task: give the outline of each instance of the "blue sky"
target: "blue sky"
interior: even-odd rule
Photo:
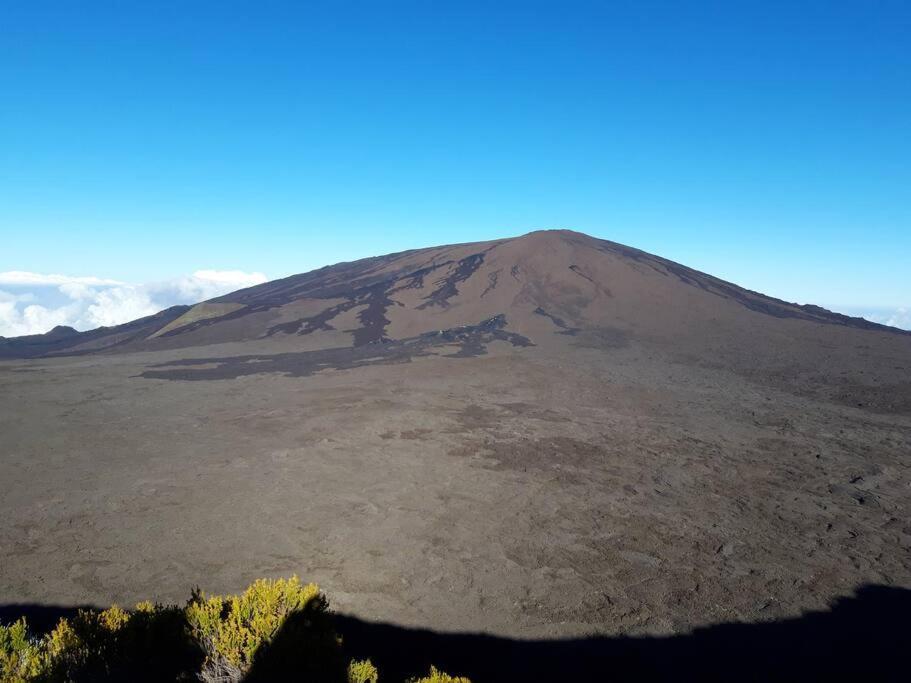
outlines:
[[[911,3],[886,0],[806,2],[272,2],[52,2],[7,0],[0,10],[0,335],[28,332],[63,320],[83,327],[212,291],[351,259],[414,247],[515,235],[541,228],[569,228],[630,244],[789,301],[810,302],[911,327]],[[102,292],[119,287],[146,299],[86,317]],[[72,287],[36,276],[62,275]],[[86,284],[85,278],[116,281],[117,285]]]

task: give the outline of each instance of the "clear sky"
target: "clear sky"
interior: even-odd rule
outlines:
[[[716,2],[341,2],[120,2],[5,0],[0,15],[0,334],[24,333],[63,320],[85,327],[106,317],[82,315],[110,286],[83,279],[113,280],[141,290],[149,308],[174,302],[179,283],[195,282],[182,297],[211,292],[206,282],[229,286],[296,273],[329,263],[415,247],[516,235],[539,228],[569,228],[636,246],[786,300],[814,303],[911,327],[911,7],[907,0]],[[8,270],[34,274],[30,285]],[[49,314],[65,304],[70,316]]]

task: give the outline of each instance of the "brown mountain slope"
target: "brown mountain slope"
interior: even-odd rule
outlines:
[[[113,327],[103,327],[80,333],[73,328],[58,326],[47,333],[9,338],[0,337],[0,358],[35,358],[44,356],[69,355],[105,350],[114,350],[123,345],[132,342],[141,342],[172,321],[185,313],[191,307],[185,306],[174,306],[155,314]]]
[[[811,306],[798,306],[758,294],[659,257],[632,248],[569,231],[539,231],[519,238],[417,250],[330,266],[235,292],[192,308],[175,307],[150,319],[63,337],[54,333],[4,341],[0,349],[8,357],[76,353],[110,348],[120,350],[171,348],[268,337],[309,336],[307,348],[356,347],[412,337],[427,332],[474,325],[497,316],[504,316],[507,330],[526,336],[555,332],[567,335],[591,333],[607,328],[658,339],[703,334],[706,325],[735,336],[748,329],[751,337],[759,326],[785,330],[774,319],[901,333],[897,330]]]
[[[506,316],[508,329],[524,334],[547,329],[539,318],[550,319],[551,326],[593,330],[606,324],[657,335],[683,333],[713,320],[732,327],[750,324],[744,310],[770,317],[895,332],[896,330],[810,306],[798,306],[760,295],[664,259],[631,248],[568,231],[541,231],[513,239],[417,250],[333,266],[246,289],[216,299],[211,303],[242,305],[239,309],[167,332],[175,339],[204,327],[223,327],[205,336],[206,341],[233,340],[252,336],[309,335],[336,330],[348,334],[353,346],[409,337],[425,332],[475,324],[500,314]],[[244,325],[232,322],[256,315]]]
[[[792,304],[759,294],[662,258],[622,245],[563,230],[534,232],[518,238],[416,250],[340,264],[251,287],[189,308],[180,306],[126,325],[75,334],[50,334],[0,343],[0,358],[160,350],[197,349],[229,344],[240,354],[200,370],[198,362],[146,370],[144,377],[210,379],[274,372],[302,376],[330,367],[340,368],[398,362],[425,355],[479,355],[496,341],[521,346],[541,345],[565,353],[637,343],[650,344],[686,361],[722,367],[792,391],[810,392],[836,401],[889,412],[911,410],[911,402],[893,388],[908,386],[903,375],[911,334],[812,306]],[[249,353],[270,356],[251,364]]]

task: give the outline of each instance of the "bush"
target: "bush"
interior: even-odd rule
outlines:
[[[381,675],[369,660],[347,661],[333,626],[326,598],[314,584],[303,584],[295,577],[285,580],[257,580],[239,596],[208,596],[197,589],[185,607],[165,606],[142,601],[131,612],[115,605],[105,611],[81,610],[71,619],[61,619],[51,632],[40,637],[30,634],[24,617],[7,626],[0,625],[0,683],[75,683],[101,681],[202,681],[206,683],[226,683],[286,680],[308,680],[329,683],[378,683]],[[455,678],[432,668],[428,677],[412,680],[416,683],[471,683],[467,678]]]
[[[208,597],[197,591],[185,610],[193,638],[201,644],[206,656],[201,677],[206,683],[233,683],[237,681],[276,680],[291,675],[304,679],[343,681],[347,680],[347,670],[341,654],[340,641],[335,633],[328,615],[328,601],[315,584],[302,585],[296,576],[286,580],[257,580],[242,595],[225,598],[218,596]]]
[[[141,603],[130,613],[116,606],[102,612],[82,610],[72,619],[61,619],[53,631],[42,638],[30,638],[35,652],[27,675],[16,676],[12,667],[0,664],[0,681],[62,681],[73,682],[112,679],[126,679],[138,681],[190,680],[187,672],[198,668],[202,660],[201,650],[186,635],[186,622],[182,609]],[[25,629],[25,619],[18,622]]]
[[[413,678],[408,681],[408,683],[471,683],[470,679],[463,677],[454,677],[440,671],[431,665],[429,675],[421,678]]]
[[[44,669],[44,653],[39,643],[29,637],[26,621],[22,618],[8,626],[0,625],[0,679],[5,683],[17,683],[34,680],[41,675]]]
[[[352,661],[349,663],[347,677],[349,683],[378,683],[379,676],[376,667],[368,660]]]

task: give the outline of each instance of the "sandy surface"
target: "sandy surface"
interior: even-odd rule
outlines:
[[[0,603],[129,604],[142,598],[182,602],[196,583],[214,591],[236,591],[256,577],[297,574],[324,587],[336,608],[367,618],[448,630],[482,630],[520,636],[588,633],[667,633],[721,621],[774,619],[818,607],[866,582],[911,587],[911,430],[908,338],[814,325],[812,342],[727,352],[615,334],[583,335],[538,334],[528,348],[493,339],[479,356],[442,357],[443,348],[418,357],[296,376],[268,373],[192,381],[141,375],[179,359],[202,358],[200,369],[220,366],[214,359],[276,350],[267,344],[225,344],[181,350],[0,362],[0,549]],[[790,339],[810,334],[794,320]]]

